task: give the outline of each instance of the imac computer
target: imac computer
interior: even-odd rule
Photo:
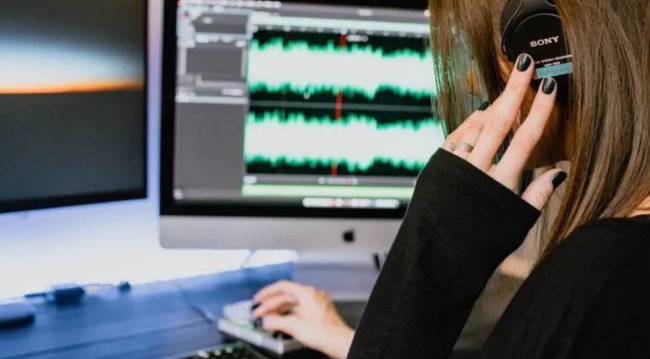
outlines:
[[[170,0],[165,2],[164,30],[161,207],[161,243],[165,248],[290,249],[301,251],[339,250],[388,251],[412,194],[416,177],[435,150],[445,141],[442,122],[432,116],[431,99],[435,96],[432,58],[428,44],[429,33],[428,16],[423,10],[296,2],[224,0]]]
[[[2,0],[0,17],[0,213],[12,212],[146,197],[146,33],[147,5],[145,0]]]
[[[142,198],[146,198],[147,94],[146,88],[147,0],[2,0],[0,15],[0,213],[18,212],[49,208]],[[35,309],[28,302],[0,303],[0,327],[6,329],[32,324],[35,319]]]

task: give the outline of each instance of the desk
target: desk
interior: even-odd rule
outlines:
[[[193,310],[185,299],[178,286],[183,288],[194,305],[198,305],[219,316],[224,305],[242,300],[249,300],[261,287],[282,279],[292,279],[324,289],[331,293],[334,299],[341,295],[348,298],[350,293],[370,293],[378,274],[372,265],[366,267],[338,265],[335,269],[327,265],[307,265],[300,268],[296,277],[292,277],[294,265],[286,264],[180,280],[136,286],[128,293],[120,294],[110,289],[85,298],[83,305],[59,308],[46,304],[37,304],[37,320],[33,326],[11,331],[0,331],[0,359],[168,359],[172,359],[205,348],[219,345],[225,339],[216,328]],[[355,326],[360,319],[364,303],[351,301],[336,304],[349,325]],[[454,354],[453,359],[475,358],[459,352]]]
[[[110,289],[85,298],[84,305],[60,308],[45,304],[37,304],[37,321],[33,326],[11,331],[0,331],[0,359],[30,358],[39,359],[114,358],[147,359],[173,358],[179,355],[208,347],[219,345],[224,339],[218,330],[190,307],[178,288],[180,284],[193,302],[219,316],[224,305],[241,300],[248,300],[262,287],[278,280],[292,278],[293,265],[286,264],[168,282],[163,282],[133,287],[131,292],[122,295]],[[318,286],[333,292],[348,293],[350,289],[366,288],[369,293],[377,274],[371,266],[364,270],[355,270],[352,279],[349,271],[344,268],[345,276],[326,270],[324,266],[313,265],[300,270],[300,281]],[[363,305],[358,303],[345,313],[345,305],[342,313],[352,322],[358,321]],[[340,285],[337,278],[345,278],[345,286]]]

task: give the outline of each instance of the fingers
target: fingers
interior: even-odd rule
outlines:
[[[479,132],[473,132],[475,131],[469,132],[460,139],[460,141],[456,142],[451,145],[451,152],[460,158],[467,159],[470,155],[473,150],[473,145],[477,140],[479,136]]]
[[[492,173],[492,177],[509,188],[514,188],[518,185],[519,178],[533,150],[541,138],[545,130],[549,118],[553,110],[557,92],[557,86],[555,80],[551,78],[545,78],[541,85],[528,117],[523,123],[517,131],[503,157]]]
[[[540,211],[545,207],[555,190],[567,179],[567,173],[557,170],[551,170],[534,180],[530,186],[526,190],[522,196],[523,201],[524,200]]]
[[[474,145],[475,149],[467,160],[472,164],[485,172],[492,164],[493,159],[503,141],[510,132],[513,124],[519,112],[534,73],[534,65],[532,57],[526,54],[519,55],[519,57],[505,90],[492,106],[487,109],[485,113],[486,117],[489,118],[486,122],[476,144]]]
[[[283,293],[264,299],[258,307],[252,313],[255,318],[259,318],[271,314],[280,314],[280,315],[289,310],[294,306],[299,303],[293,295]]]
[[[460,141],[469,134],[475,133],[477,137],[480,132],[482,128],[482,123],[485,118],[478,115],[480,114],[474,113],[466,120],[451,134],[447,138],[443,146],[443,148],[451,152],[452,152],[452,145],[455,143]]]
[[[492,106],[493,110],[506,117],[515,117],[519,110],[524,99],[526,92],[530,86],[530,82],[534,74],[535,65],[533,58],[529,55],[524,53],[519,56],[516,61],[515,68],[511,74],[505,89],[501,95]]]
[[[303,286],[293,282],[287,281],[280,281],[263,289],[255,295],[254,300],[256,303],[260,303],[271,297],[276,296],[282,294],[286,294],[291,295],[298,299],[303,298],[308,295],[311,288],[309,287]]]
[[[263,323],[263,329],[269,332],[281,332],[286,334],[295,338],[298,337],[301,332],[300,328],[301,324],[300,320],[296,316],[288,315],[284,316],[280,315],[269,315],[264,318]]]
[[[464,159],[468,157],[470,153],[466,148],[455,146],[459,143],[465,143],[471,146],[476,143],[482,129],[485,121],[485,116],[481,113],[490,106],[487,100],[465,121],[461,125],[461,126],[448,137],[443,147],[445,149]]]

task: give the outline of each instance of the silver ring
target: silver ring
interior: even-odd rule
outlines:
[[[474,146],[464,142],[456,142],[452,144],[451,148],[452,152],[454,152],[458,149],[462,150],[468,153],[472,153],[473,149],[474,151]]]

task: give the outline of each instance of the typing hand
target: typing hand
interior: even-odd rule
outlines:
[[[282,281],[263,289],[255,296],[254,301],[259,304],[252,314],[256,318],[263,318],[263,326],[265,330],[273,332],[278,331],[289,335],[307,347],[321,352],[335,359],[346,359],[354,334],[353,330],[345,324],[328,295],[323,291],[313,288],[286,281]]]
[[[530,85],[535,66],[533,59],[523,53],[519,58],[505,90],[493,104],[483,111],[478,111],[471,115],[455,132],[450,135],[444,145],[445,149],[464,159],[490,176],[495,180],[514,191],[518,188],[521,175],[533,150],[541,138],[553,109],[557,92],[557,84],[553,78],[545,79],[540,87],[529,115],[516,132],[509,147],[497,165],[493,164],[493,159],[505,139],[511,131]],[[539,210],[545,206],[556,188],[566,179],[566,174],[557,170],[551,170],[536,179],[520,197]]]

